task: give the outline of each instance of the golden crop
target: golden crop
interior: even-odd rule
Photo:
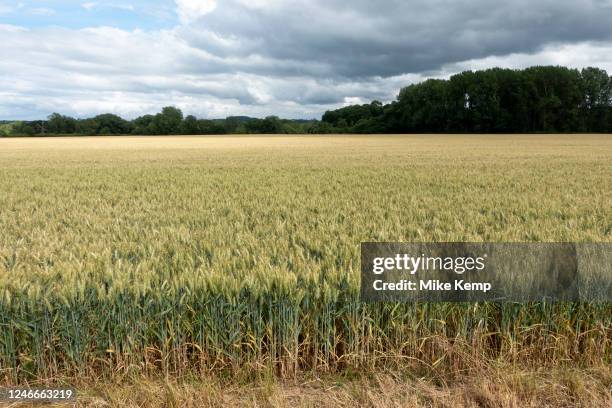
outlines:
[[[554,364],[566,360],[588,364],[610,360],[612,308],[607,304],[362,304],[359,300],[359,244],[363,241],[553,241],[612,242],[612,138],[605,135],[432,135],[386,136],[105,137],[91,138],[0,139],[0,381],[87,374],[106,375],[121,370],[178,372],[267,367],[286,373],[304,369],[322,370],[416,361],[433,368],[443,362],[457,368],[481,357]]]

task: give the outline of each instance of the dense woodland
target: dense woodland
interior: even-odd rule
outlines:
[[[545,132],[612,132],[612,79],[605,70],[596,68],[574,69],[552,66],[539,66],[520,70],[503,69],[497,68],[473,72],[468,70],[447,79],[432,79],[402,88],[396,100],[386,105],[376,100],[369,104],[349,106],[325,112],[321,120],[287,120],[272,116],[261,119],[237,116],[213,120],[198,119],[191,115],[184,117],[182,112],[174,107],[166,107],[159,114],[142,116],[130,121],[113,114],[105,114],[85,119],[78,119],[54,113],[46,120],[14,122],[0,122],[0,135],[13,135],[17,136],[74,134],[85,135],[143,135],[265,133],[415,133],[439,132],[520,133]]]

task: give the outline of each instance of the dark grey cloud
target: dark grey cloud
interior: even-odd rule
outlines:
[[[383,0],[374,1],[356,0],[349,2],[337,0],[273,1],[256,1],[249,7],[244,6],[250,2],[239,0],[218,1],[214,10],[184,28],[183,35],[189,44],[221,58],[259,56],[278,62],[287,61],[303,63],[303,71],[295,74],[353,77],[388,76],[437,70],[446,64],[494,55],[535,52],[550,44],[563,44],[590,41],[608,41],[612,39],[612,8],[609,1],[593,0],[496,1],[486,0],[457,1],[439,0],[415,0],[411,1]],[[313,62],[318,64],[318,70],[310,69]]]

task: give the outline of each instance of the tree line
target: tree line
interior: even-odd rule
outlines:
[[[130,121],[110,113],[98,115],[92,118],[78,119],[56,113],[51,114],[46,120],[10,122],[0,123],[0,131],[4,125],[4,135],[23,136],[58,135],[194,135],[217,134],[250,133],[307,133],[310,121],[281,119],[275,116],[271,116],[261,119],[239,116],[211,120],[199,119],[192,115],[184,116],[181,110],[175,107],[170,106],[164,108],[157,115],[145,115]]]
[[[612,132],[612,79],[604,69],[588,68],[580,70],[554,66],[538,66],[520,70],[494,68],[473,72],[468,70],[447,79],[431,79],[402,88],[395,102],[385,105],[377,101],[368,104],[348,106],[343,108],[326,112],[318,126],[317,133],[417,133],[440,132],[517,133],[546,132]]]
[[[431,79],[402,88],[396,101],[386,104],[376,101],[366,104],[349,106],[325,112],[321,120],[290,120],[272,116],[261,119],[239,116],[211,120],[199,119],[192,115],[186,116],[177,107],[165,107],[157,115],[145,115],[130,121],[110,113],[84,119],[77,119],[57,113],[50,115],[47,120],[12,122],[0,121],[0,135],[30,136],[35,135],[178,135],[251,133],[255,134],[296,133],[407,133],[449,132],[508,133],[555,132],[612,132],[612,79],[605,70],[590,67],[579,70],[556,66],[537,66],[521,70],[495,68],[478,71],[468,71],[452,76],[448,79]]]

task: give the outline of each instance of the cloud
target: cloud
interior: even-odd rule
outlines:
[[[177,105],[187,113],[210,118],[239,114],[262,116],[269,114],[303,118],[319,117],[326,109],[377,99],[386,102],[393,100],[401,87],[431,77],[447,77],[458,71],[496,66],[520,68],[535,64],[559,64],[573,67],[598,66],[612,72],[612,16],[608,3],[596,0],[527,2],[419,0],[408,2],[393,0],[375,2],[358,0],[348,3],[335,0],[249,0],[197,1],[177,0],[175,4],[180,23],[172,29],[146,31],[101,27],[76,30],[53,27],[25,29],[0,24],[3,53],[12,57],[0,59],[0,119],[44,117],[54,110],[81,117],[109,111],[130,117],[153,112],[169,104]],[[81,3],[84,9],[96,9],[98,2]]]
[[[279,1],[263,1],[225,0],[210,12],[202,16],[185,36],[193,46],[224,56],[243,57],[257,55],[279,61],[319,62],[328,66],[335,75],[348,77],[391,76],[409,72],[420,72],[438,69],[441,65],[471,59],[521,52],[536,52],[553,43],[574,43],[588,41],[612,41],[612,12],[604,10],[602,1],[542,1],[520,0],[509,2],[482,0],[462,1],[427,0],[374,2],[363,0],[356,0],[349,3],[337,0]],[[321,75],[328,75],[329,71],[323,70]]]
[[[217,5],[215,0],[175,0],[177,7],[177,13],[181,22],[186,24],[191,22],[209,13],[215,9]]]
[[[110,7],[115,7],[113,8],[121,9],[129,11],[134,11],[135,9],[135,7],[133,5],[129,4],[117,4],[113,5],[110,5]]]
[[[130,4],[102,4],[95,2],[86,2],[88,3],[83,3],[82,2],[81,7],[89,11],[99,8],[111,8],[130,11],[134,11],[135,9],[134,5]]]
[[[19,2],[15,4],[10,5],[0,2],[0,14],[9,14],[18,12],[23,10],[28,14],[38,16],[51,16],[56,14],[56,10],[48,7],[32,7],[28,8],[24,2]]]
[[[37,7],[39,8],[34,8],[28,9],[28,12],[34,15],[41,16],[51,16],[56,14],[56,12],[54,9],[43,7]]]

